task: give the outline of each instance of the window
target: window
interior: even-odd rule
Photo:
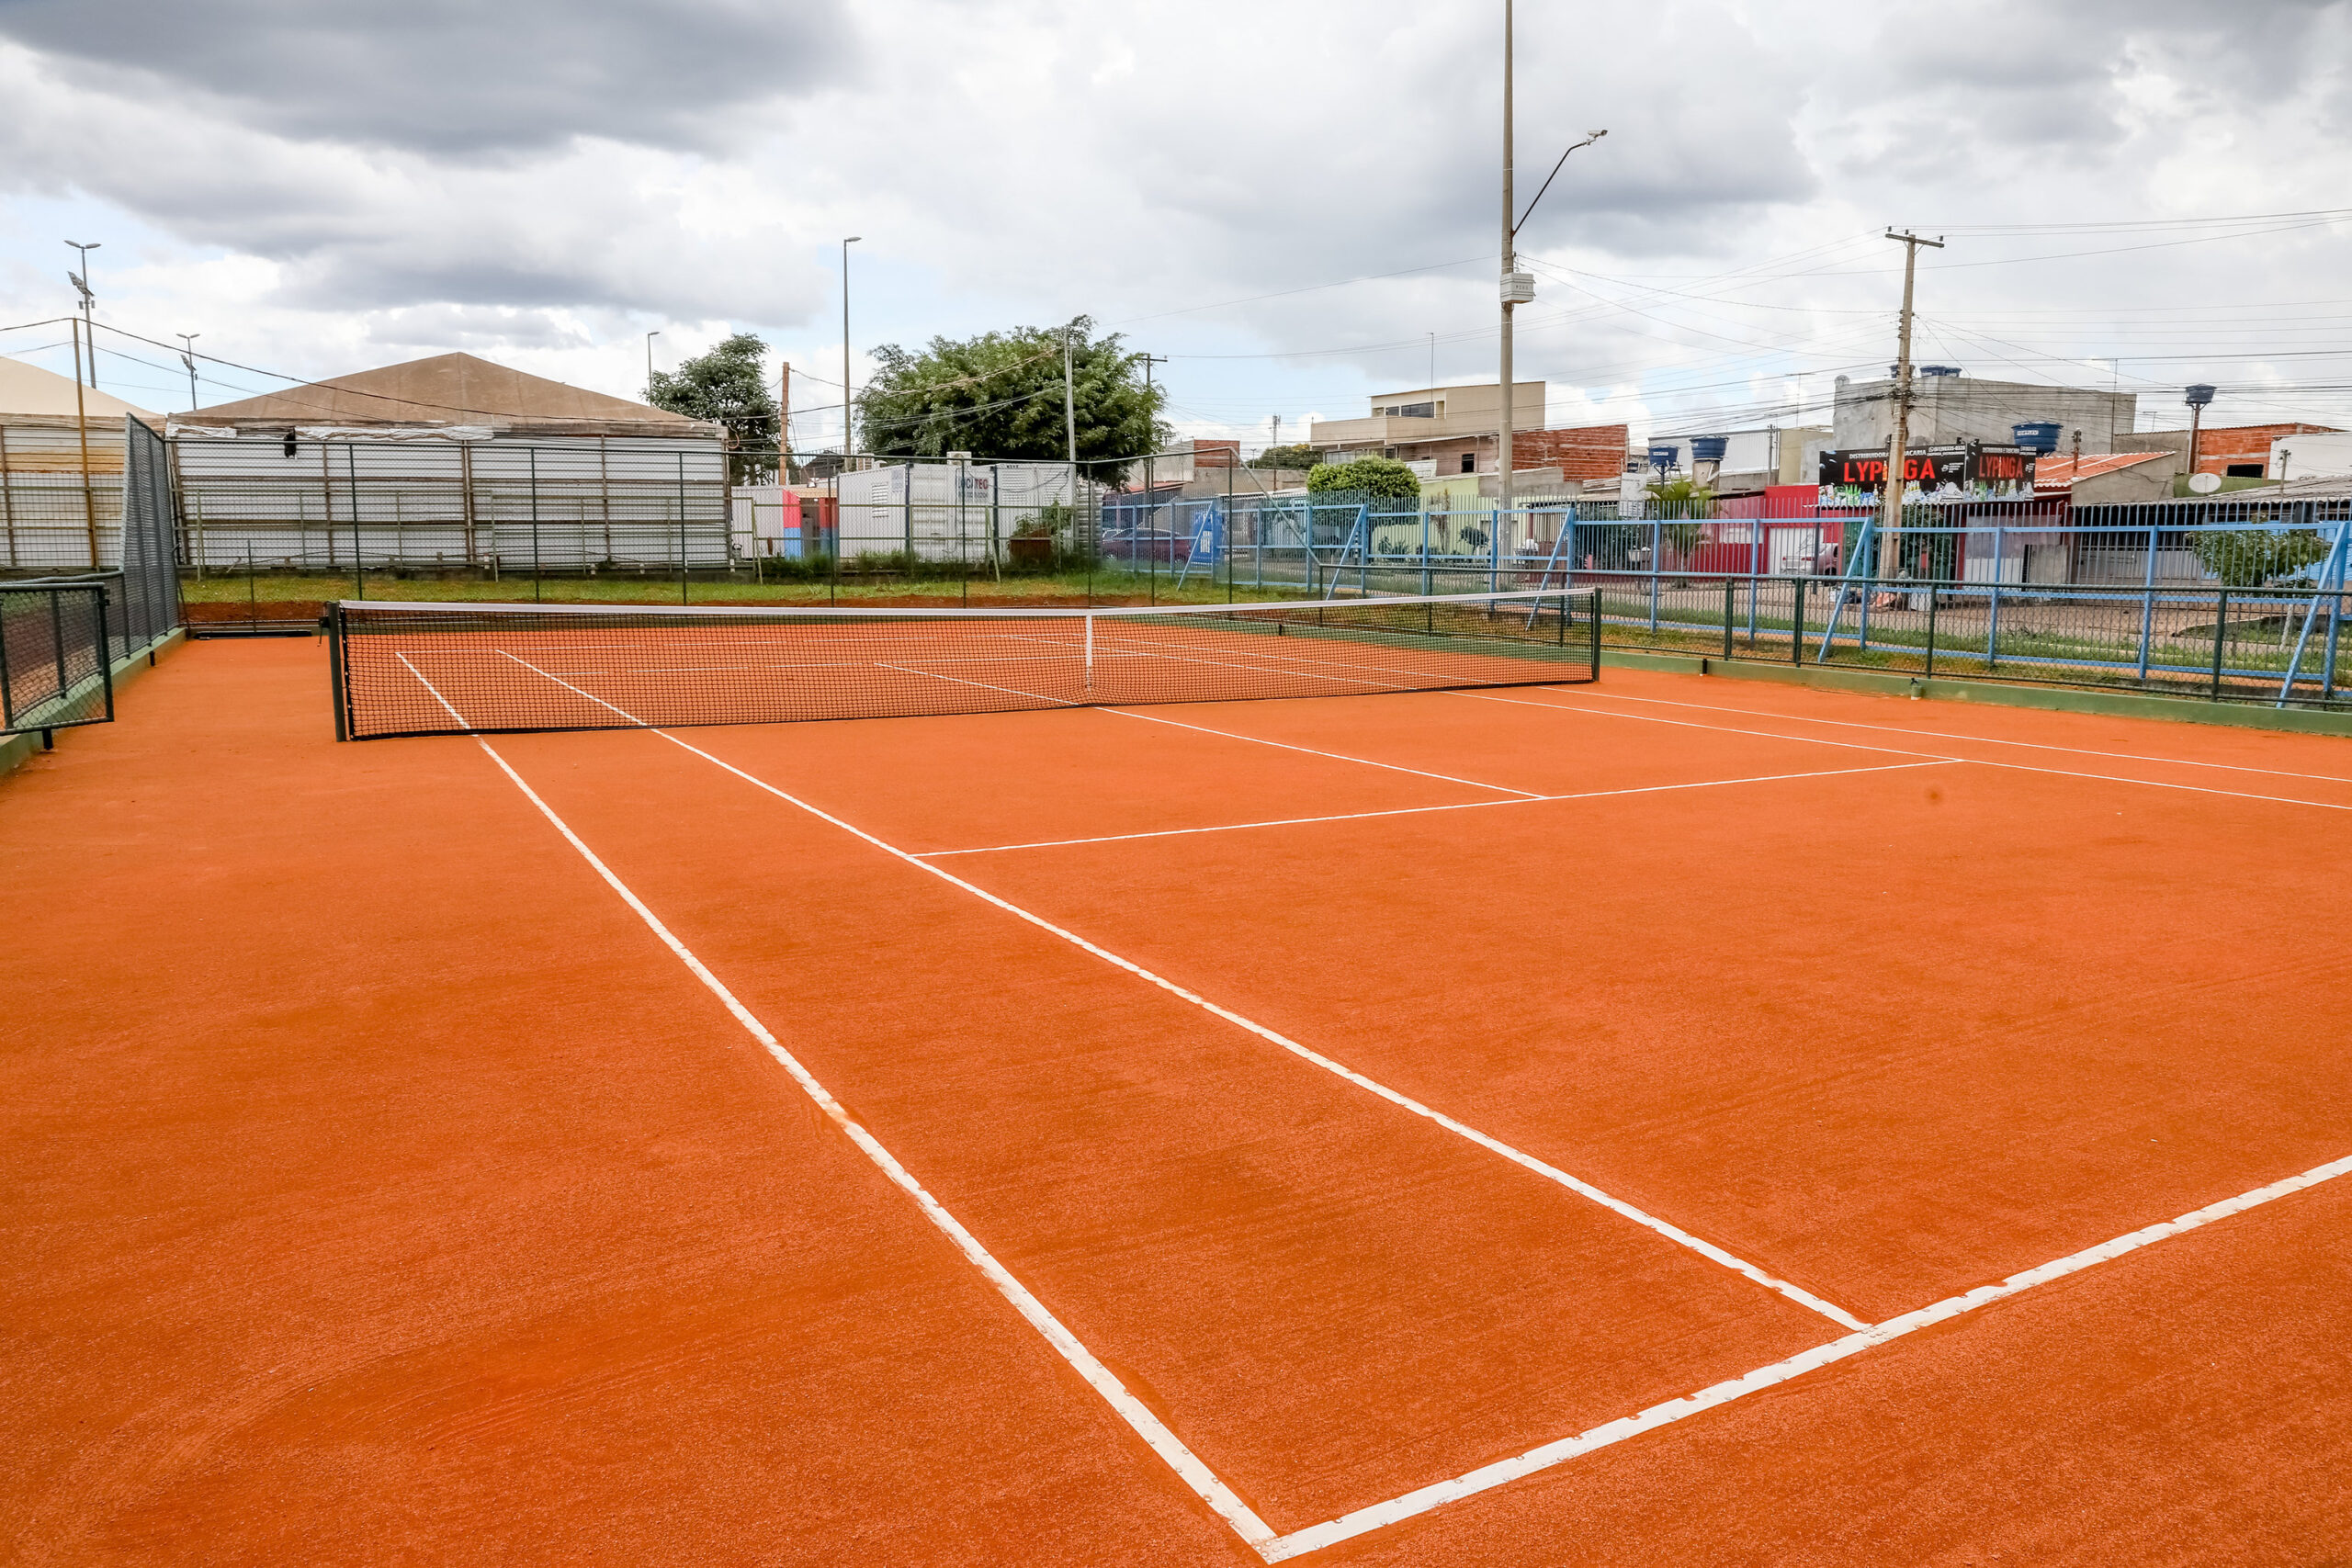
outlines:
[[[1466,451],[1462,454],[1460,471],[1464,474],[1474,474],[1476,470],[1475,451]]]
[[[2260,479],[2266,476],[2266,466],[2259,463],[2233,463],[2226,466],[2225,471],[2226,477]]]

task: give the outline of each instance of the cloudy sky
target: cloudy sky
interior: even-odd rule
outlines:
[[[642,388],[648,340],[662,367],[737,328],[758,332],[794,363],[802,445],[839,430],[842,236],[854,233],[852,349],[1088,314],[1161,355],[1181,431],[1265,440],[1270,421],[1358,415],[1374,391],[1494,376],[1501,6],[1373,0],[672,0],[666,5],[433,0],[0,0],[0,353],[68,368],[53,319],[72,303],[65,240],[92,241],[100,321],[154,340],[188,331],[229,365],[203,366],[202,401],[457,348],[624,396]],[[2307,417],[2352,425],[2352,0],[1954,0],[1838,8],[1781,0],[1600,5],[1519,6],[1519,143],[1523,202],[1569,141],[1605,126],[1608,140],[1574,156],[1521,235],[1540,297],[1520,311],[1519,373],[1547,380],[1552,423],[1628,419],[1641,434],[1818,421],[1835,377],[1887,362],[1901,276],[1889,224],[1948,237],[1920,271],[1921,356],[1992,376],[2143,389],[2143,428],[2178,423],[2184,382],[2220,383],[2223,423]],[[188,386],[172,355],[104,334],[101,385],[148,408],[185,410]]]

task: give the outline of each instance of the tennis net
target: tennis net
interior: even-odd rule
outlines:
[[[1599,671],[1598,604],[1592,592],[1555,590],[1481,594],[1143,608],[871,609],[532,605],[343,602],[328,614],[338,739],[434,734],[679,727],[1033,710],[1073,706],[1252,700],[1594,681]]]

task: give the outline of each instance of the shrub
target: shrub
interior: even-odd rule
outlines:
[[[1408,500],[1418,502],[1420,495],[1420,481],[1407,464],[1390,459],[1366,457],[1338,464],[1317,464],[1309,471],[1306,487],[1311,495],[1336,491],[1359,494],[1374,500]]]

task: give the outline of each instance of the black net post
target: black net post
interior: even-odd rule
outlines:
[[[1792,665],[1802,665],[1802,647],[1804,635],[1804,592],[1807,580],[1801,576],[1792,578],[1792,598],[1791,643],[1791,660]]]

